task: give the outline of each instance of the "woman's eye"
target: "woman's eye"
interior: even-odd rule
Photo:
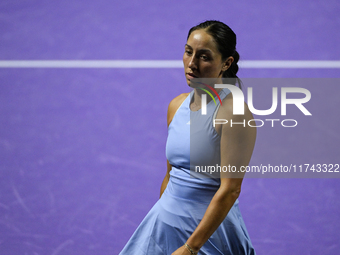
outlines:
[[[199,56],[202,58],[200,59],[207,60],[208,60],[208,57],[204,55]]]
[[[188,55],[192,54],[191,53],[191,51],[187,50],[184,52]]]

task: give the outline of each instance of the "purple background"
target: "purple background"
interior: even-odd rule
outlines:
[[[140,222],[158,198],[160,185],[166,171],[165,146],[167,132],[166,123],[167,106],[171,99],[181,93],[189,91],[182,69],[10,69],[2,68],[0,75],[0,254],[118,254]],[[188,28],[207,19],[217,19],[229,24],[238,36],[238,50],[243,60],[340,60],[340,5],[338,0],[318,1],[239,1],[235,3],[223,1],[204,2],[190,1],[41,1],[5,1],[0,2],[0,60],[43,60],[58,59],[95,60],[99,59],[116,60],[181,60]],[[240,207],[257,254],[338,254],[340,233],[339,200],[340,190],[339,179],[245,179],[240,199]],[[264,129],[259,132],[252,164],[271,161],[284,164],[299,162],[339,163],[338,132],[339,86],[320,84],[318,88],[312,87],[313,113],[309,128],[283,132],[280,128],[268,133]],[[325,77],[340,78],[340,69],[241,69],[239,77]],[[326,124],[320,125],[320,118],[328,120]]]

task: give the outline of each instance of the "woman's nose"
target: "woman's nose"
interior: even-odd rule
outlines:
[[[188,66],[188,67],[192,69],[196,69],[197,67],[196,59],[194,55],[192,55],[189,61]]]

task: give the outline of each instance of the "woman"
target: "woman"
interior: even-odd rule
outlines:
[[[144,219],[120,254],[137,255],[155,255],[159,254],[174,255],[205,254],[209,255],[220,254],[255,254],[241,215],[238,206],[238,197],[240,193],[243,174],[225,171],[220,171],[219,176],[214,175],[209,177],[208,173],[197,175],[197,166],[207,165],[224,167],[231,166],[238,168],[248,165],[255,143],[256,129],[248,126],[236,125],[215,124],[213,119],[222,119],[240,123],[254,118],[245,104],[245,115],[233,115],[232,111],[233,99],[229,89],[214,89],[211,85],[202,83],[200,78],[211,78],[222,82],[222,78],[233,78],[238,80],[236,74],[238,70],[237,63],[239,56],[235,49],[236,45],[236,35],[227,25],[218,21],[206,21],[190,29],[185,47],[183,59],[185,74],[188,85],[195,88],[191,93],[181,94],[170,102],[168,110],[168,138],[166,147],[167,163],[167,172],[161,187],[161,197]],[[206,101],[206,115],[202,111],[202,100],[213,92],[218,93],[217,100]]]

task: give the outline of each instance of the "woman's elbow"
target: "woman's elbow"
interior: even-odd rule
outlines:
[[[220,187],[220,188],[224,195],[234,199],[236,200],[239,196],[241,192],[241,183],[232,183],[228,182],[226,183],[222,183]]]

